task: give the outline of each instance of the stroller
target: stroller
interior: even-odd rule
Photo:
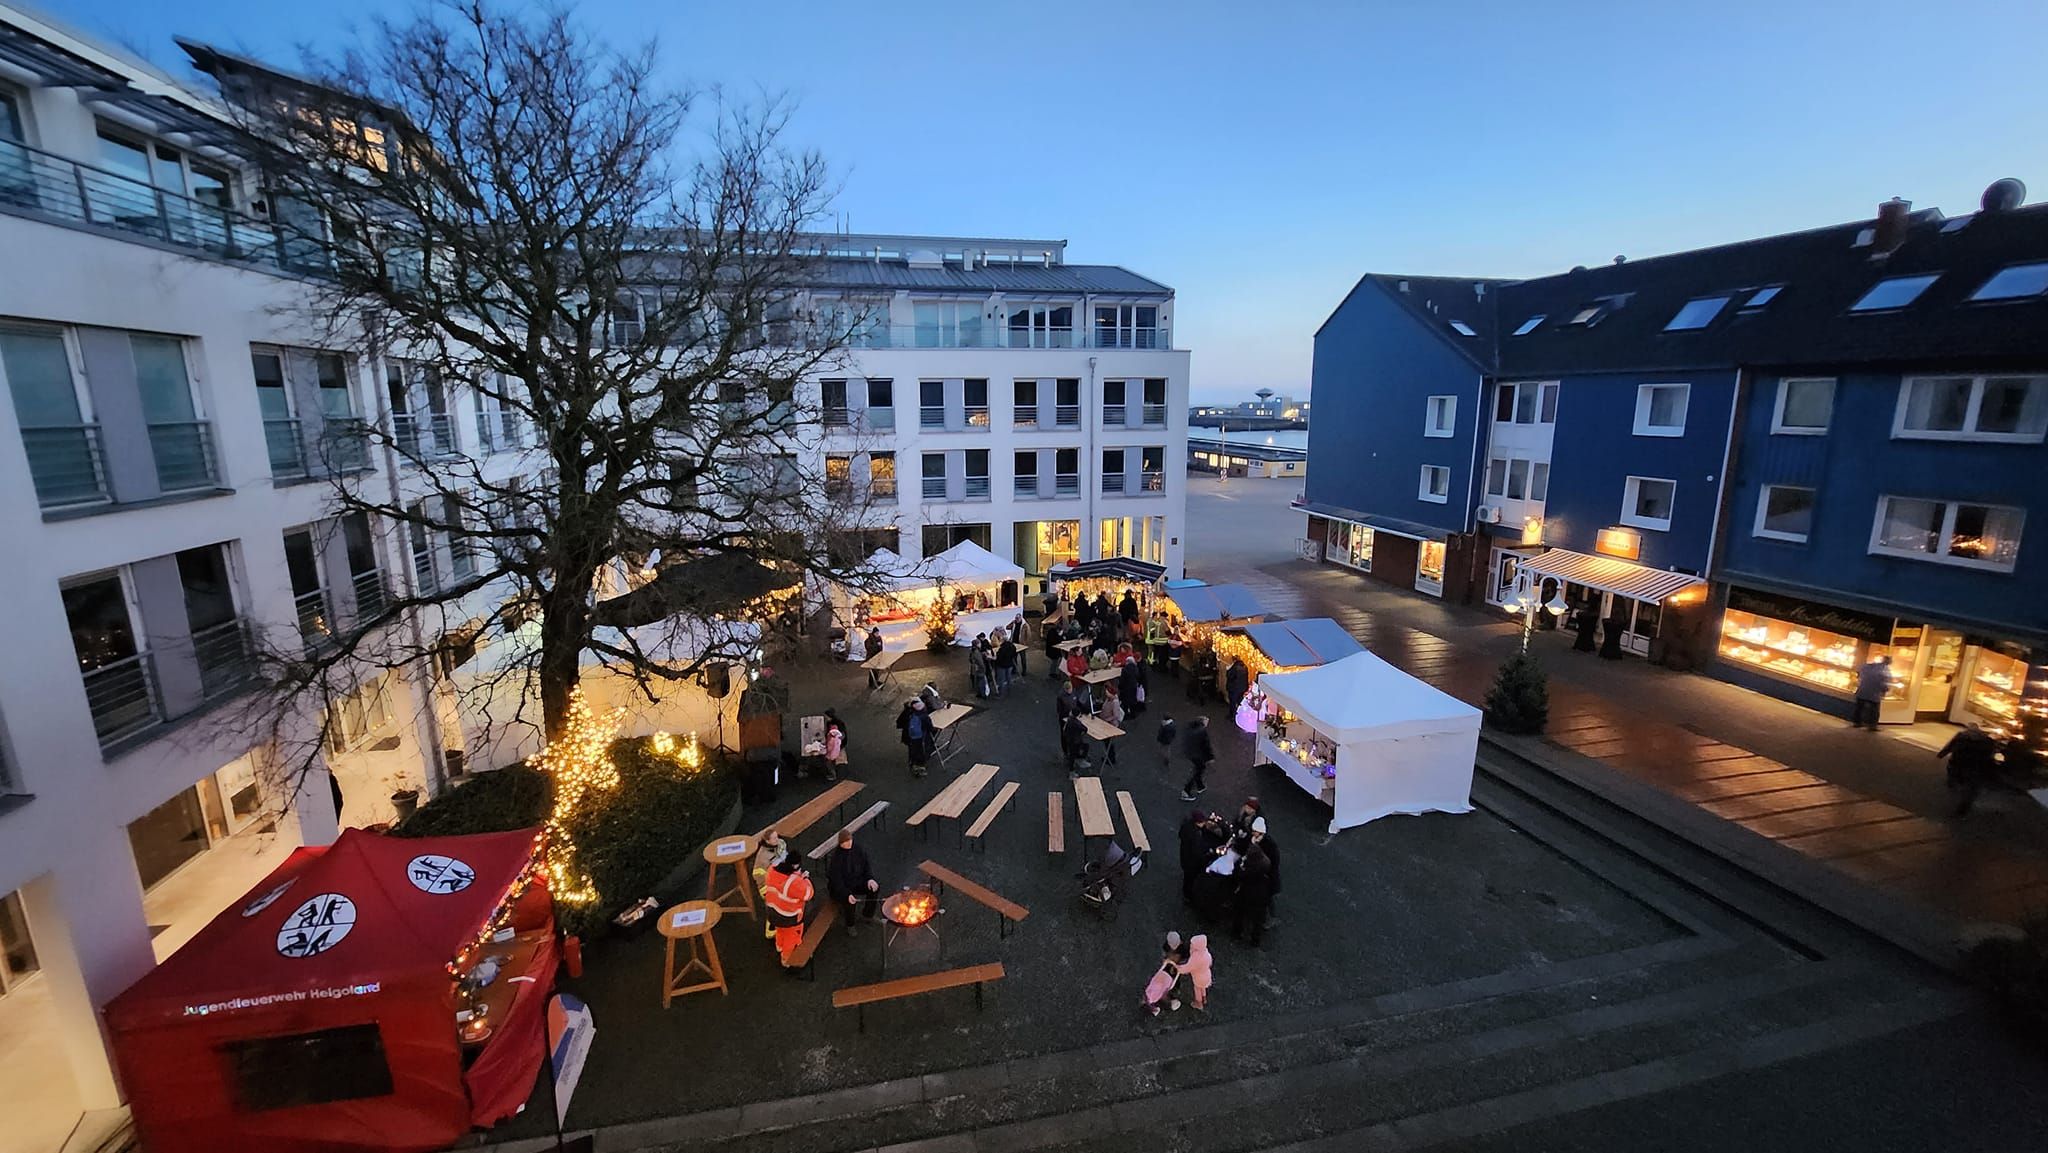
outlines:
[[[1120,844],[1112,840],[1103,858],[1099,861],[1090,862],[1075,877],[1081,882],[1080,897],[1084,903],[1103,916],[1113,916],[1122,889],[1127,879],[1136,875],[1145,865],[1145,854],[1126,851]]]

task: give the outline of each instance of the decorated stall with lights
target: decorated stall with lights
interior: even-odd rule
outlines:
[[[1332,808],[1331,833],[1392,814],[1469,811],[1471,783],[1481,718],[1479,710],[1395,668],[1369,652],[1362,651],[1320,667],[1261,675],[1250,698],[1260,719],[1254,761],[1272,766]]]
[[[1198,580],[1166,581],[1158,606],[1166,613],[1172,627],[1180,637],[1183,666],[1198,674],[1212,657],[1217,630],[1263,621],[1269,613],[1250,589],[1238,584],[1211,585]],[[1219,671],[1225,666],[1220,660],[1215,667]]]
[[[859,584],[840,586],[834,599],[835,623],[848,631],[847,659],[865,660],[863,643],[870,628],[881,632],[885,651],[906,652],[925,648],[933,631],[951,634],[953,644],[965,644],[975,636],[1009,624],[1021,611],[1017,600],[1026,571],[968,540],[920,562],[907,559],[885,548],[869,556]]]
[[[1155,598],[1161,593],[1165,566],[1127,557],[1109,557],[1095,560],[1071,562],[1054,566],[1048,571],[1048,580],[1056,583],[1060,596],[1070,602],[1078,598],[1106,595],[1112,603],[1119,603],[1124,592],[1131,591],[1136,595],[1142,611],[1148,615],[1153,611]]]
[[[1214,639],[1219,681],[1235,661],[1244,664],[1248,683],[1265,674],[1320,666],[1366,650],[1339,623],[1327,617],[1250,624],[1219,630]],[[1250,713],[1240,703],[1228,702],[1239,708],[1238,725],[1247,733],[1256,729]]]
[[[142,1145],[152,1152],[439,1149],[513,1115],[526,1101],[545,1053],[545,1015],[559,956],[543,864],[544,834],[531,830],[410,840],[349,830],[330,846],[301,848],[171,957],[109,1003],[104,1017]]]

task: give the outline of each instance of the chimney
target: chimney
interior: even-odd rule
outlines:
[[[1872,240],[1873,255],[1887,255],[1898,248],[1906,240],[1912,202],[1895,197],[1879,205]]]

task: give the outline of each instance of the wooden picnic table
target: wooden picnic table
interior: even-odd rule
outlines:
[[[1096,740],[1107,741],[1126,736],[1126,731],[1094,715],[1082,714],[1080,719],[1083,727],[1089,737]]]
[[[1092,642],[1092,638],[1082,637],[1055,643],[1055,648],[1063,652],[1072,652],[1084,649]]]
[[[861,663],[861,667],[868,670],[880,672],[887,672],[907,654],[903,651],[897,650],[885,650],[872,657],[868,658]]]
[[[762,837],[773,830],[786,838],[793,837],[801,833],[829,812],[842,806],[849,799],[865,787],[862,782],[842,780],[808,802],[766,826],[756,835]]]
[[[1083,837],[1114,837],[1114,826],[1099,776],[1086,776],[1078,778],[1073,782]]]
[[[944,738],[935,745],[932,756],[943,765],[945,759],[953,750],[958,738],[957,724],[972,713],[973,706],[963,703],[954,703],[932,714],[929,720],[933,729]]]
[[[1116,795],[1118,803],[1121,809],[1134,847],[1142,852],[1149,853],[1151,849],[1150,843],[1141,821],[1132,795],[1127,791],[1118,791]]]
[[[1113,666],[1108,668],[1091,670],[1080,677],[1083,682],[1092,685],[1098,685],[1117,680],[1121,677],[1121,669]]]
[[[1000,771],[998,766],[983,763],[976,765],[947,785],[911,817],[907,824],[921,828],[927,819],[952,819],[957,821],[986,786]]]

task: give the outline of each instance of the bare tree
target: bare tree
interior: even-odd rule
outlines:
[[[385,417],[331,452],[375,452],[394,465],[379,477],[332,468],[337,513],[358,512],[456,558],[451,577],[424,578],[367,597],[355,626],[306,651],[279,651],[269,702],[278,716],[346,690],[362,665],[400,667],[481,637],[528,637],[491,678],[530,677],[547,737],[559,733],[587,652],[651,690],[726,655],[714,645],[655,655],[628,627],[735,612],[773,586],[859,578],[853,551],[832,545],[864,519],[819,473],[820,411],[802,384],[834,363],[864,317],[802,308],[797,289],[816,282],[808,231],[830,200],[823,160],[782,147],[783,109],[738,110],[661,87],[652,46],[623,54],[594,43],[564,11],[516,16],[473,4],[379,26],[364,48],[309,69],[310,80],[223,57],[212,70],[262,146],[267,201],[310,277],[305,313],[387,366]],[[480,433],[522,442],[512,470],[451,452],[445,398],[462,389],[496,417]],[[598,598],[609,571],[637,573],[624,596]]]

